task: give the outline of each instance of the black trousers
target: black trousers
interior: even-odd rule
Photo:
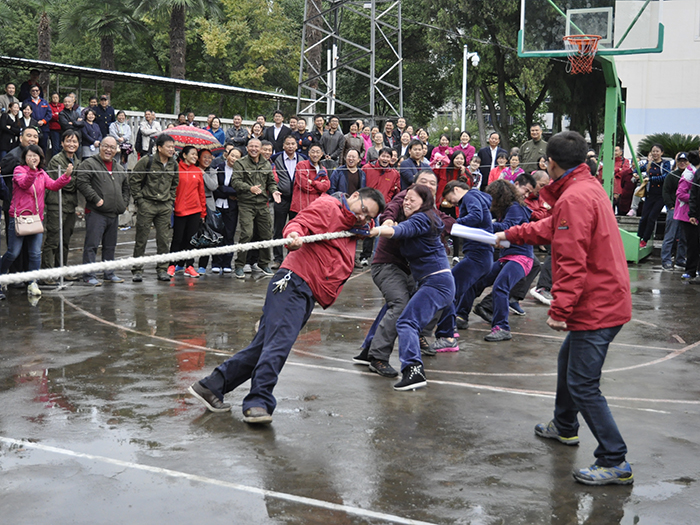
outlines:
[[[656,221],[664,205],[663,198],[660,194],[651,194],[646,197],[638,229],[638,237],[644,241],[648,241],[653,238]]]
[[[198,232],[201,222],[201,217],[200,212],[185,216],[175,216],[174,218],[172,242],[170,248],[171,253],[192,249],[190,242],[193,236]],[[193,265],[194,260],[192,258],[185,260],[178,260],[175,265],[186,268]]]
[[[290,212],[291,201],[291,197],[287,198],[283,197],[279,204],[273,203],[274,218],[273,221],[273,239],[281,239],[283,230],[288,220],[297,214]],[[281,263],[284,258],[284,248],[280,246],[273,248],[273,258],[275,262]]]
[[[686,241],[686,273],[693,277],[697,276],[698,269],[698,265],[700,262],[700,227],[687,222],[682,222],[685,233]]]

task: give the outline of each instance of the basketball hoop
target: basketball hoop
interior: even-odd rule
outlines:
[[[572,74],[589,73],[592,71],[592,64],[597,51],[598,43],[602,37],[598,35],[569,35],[563,37],[568,54],[570,63],[567,72]]]

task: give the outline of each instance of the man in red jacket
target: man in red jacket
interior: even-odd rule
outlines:
[[[248,423],[269,423],[277,403],[272,393],[280,372],[295,341],[317,302],[325,309],[333,304],[353,270],[357,237],[348,237],[312,243],[303,244],[301,237],[309,235],[361,229],[369,222],[382,212],[385,204],[381,193],[371,188],[362,188],[346,198],[343,194],[323,195],[289,221],[283,232],[284,236],[294,241],[286,246],[290,252],[269,285],[257,334],[248,346],[220,365],[207,377],[191,385],[188,391],[214,413],[230,411],[231,405],[223,402],[224,395],[251,378],[251,390],[243,401],[244,421]]]
[[[563,132],[554,136],[547,145],[548,171],[553,182],[541,191],[544,200],[553,205],[551,217],[509,229],[496,235],[499,240],[537,245],[552,244],[553,297],[547,322],[552,329],[569,332],[560,350],[558,361],[558,375],[554,419],[547,424],[538,424],[535,428],[536,435],[570,445],[578,445],[578,413],[580,412],[598,442],[595,465],[572,472],[575,480],[588,485],[631,484],[633,480],[632,470],[626,459],[627,448],[607,404],[599,389],[601,372],[609,345],[625,323],[631,319],[631,300],[630,283],[623,245],[609,199],[603,188],[585,164],[587,149],[586,141],[577,132]]]

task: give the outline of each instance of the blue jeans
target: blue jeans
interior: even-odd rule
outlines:
[[[681,226],[680,221],[673,218],[674,208],[667,209],[667,214],[664,238],[661,251],[662,265],[669,265],[673,263],[672,258],[672,253],[673,245],[677,239],[676,264],[684,266],[686,258],[686,245],[684,229]]]
[[[274,292],[275,282],[285,277],[290,270],[280,269],[270,281],[258,330],[252,342],[245,348],[217,367],[211,375],[201,380],[200,384],[213,392],[221,400],[224,395],[251,378],[250,392],[243,400],[243,411],[253,407],[264,407],[271,415],[276,407],[276,400],[272,393],[282,369],[294,343],[313,310],[315,302],[311,289],[301,277],[293,273],[284,291]]]
[[[8,248],[2,259],[0,266],[0,274],[6,274],[12,264],[19,255],[25,242],[27,243],[29,256],[28,265],[28,271],[40,270],[41,260],[41,250],[43,238],[43,233],[19,237],[15,233],[15,218],[10,216],[7,229],[8,237]]]
[[[579,411],[598,442],[598,446],[594,452],[597,465],[605,467],[616,466],[625,460],[627,448],[614,420],[605,398],[600,391],[601,372],[609,345],[620,331],[621,326],[595,330],[569,332],[560,349],[558,360],[558,373],[554,417],[554,421],[561,434],[568,437],[577,435],[579,426],[577,415]]]
[[[452,304],[454,299],[455,285],[451,272],[443,272],[426,277],[418,283],[418,288],[404,309],[396,324],[399,342],[399,355],[402,370],[411,365],[422,364],[419,336],[422,330],[435,316],[438,311]]]

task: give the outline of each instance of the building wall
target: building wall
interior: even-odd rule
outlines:
[[[700,134],[700,0],[665,0],[663,7],[663,21],[665,28],[664,49],[662,53],[624,56],[616,57],[617,71],[623,87],[627,88],[627,127],[634,146],[646,135],[659,132],[694,134]]]

